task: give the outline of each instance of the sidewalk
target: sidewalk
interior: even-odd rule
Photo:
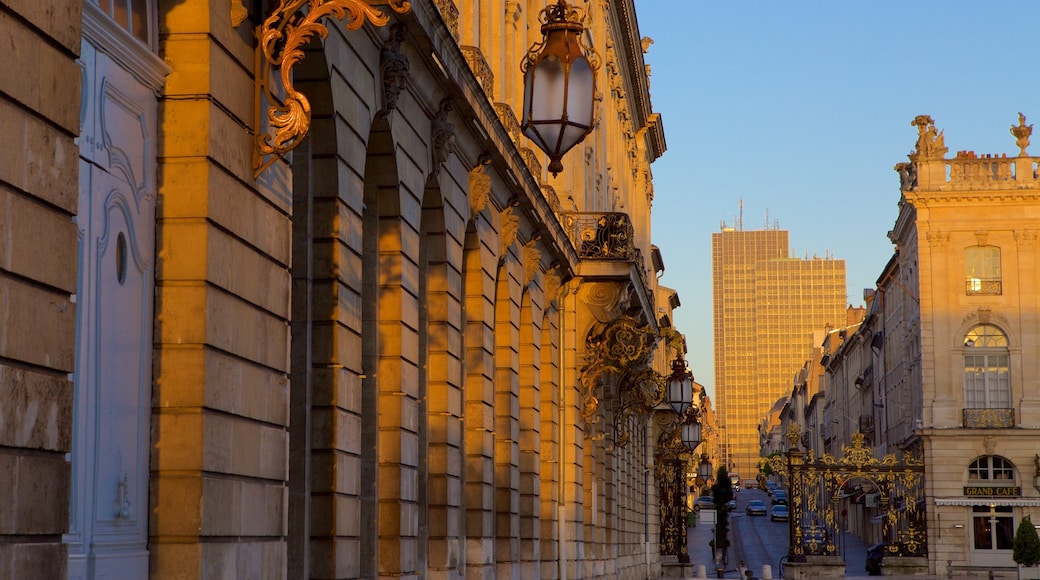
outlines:
[[[884,578],[884,580],[946,580],[948,576],[932,575],[900,576],[869,576],[864,569],[867,547],[860,538],[852,534],[845,534],[840,551],[846,563],[846,579],[857,580],[872,580]],[[691,563],[695,572],[699,564],[705,566],[705,578],[718,578],[709,544],[712,539],[712,525],[701,525],[687,529],[687,545]],[[731,553],[730,562],[724,571],[722,577],[732,579],[740,578],[733,555]],[[782,578],[777,564],[772,564],[770,572],[774,580]],[[763,569],[751,569],[756,580],[763,580]]]

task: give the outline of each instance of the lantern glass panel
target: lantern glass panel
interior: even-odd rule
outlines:
[[[667,382],[667,401],[672,410],[678,414],[683,414],[692,402],[692,381],[687,377],[678,378],[673,375]]]
[[[589,62],[584,56],[574,61],[570,67],[567,109],[568,121],[581,126],[583,135],[585,130],[592,125],[594,74]]]
[[[697,447],[701,441],[701,424],[694,422],[687,423],[683,423],[681,427],[681,438],[684,445],[691,450]]]

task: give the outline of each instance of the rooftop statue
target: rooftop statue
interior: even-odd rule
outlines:
[[[1023,157],[1027,156],[1026,150],[1030,143],[1029,137],[1030,138],[1032,131],[1032,125],[1025,125],[1025,116],[1020,111],[1018,114],[1020,124],[1011,126],[1010,131],[1016,138],[1016,144],[1020,149],[1019,157]]]
[[[941,131],[937,133],[935,127],[933,119],[927,115],[919,115],[912,121],[911,125],[917,127],[919,134],[915,150],[909,155],[912,161],[935,159],[942,159],[948,150],[944,143],[944,137]]]

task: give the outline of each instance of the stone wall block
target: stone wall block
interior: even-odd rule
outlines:
[[[19,447],[61,452],[68,452],[71,448],[71,433],[73,402],[73,385],[68,379],[38,373],[25,369],[0,366],[0,446]]]
[[[0,577],[14,579],[58,579],[67,577],[67,546],[59,542],[51,543],[0,543]]]
[[[12,527],[9,533],[28,535],[42,534],[55,535],[68,531],[71,472],[70,467],[62,455],[55,454],[46,456],[20,456],[15,459],[13,470],[4,472],[15,481],[13,497],[14,517],[10,522]]]
[[[0,79],[0,93],[4,93],[62,128],[70,135],[78,133],[81,83],[69,83],[67,79],[79,79],[81,75],[75,61],[78,50],[78,40],[74,50],[63,50],[47,42],[42,42],[37,33],[9,14],[0,12],[0,29],[5,31],[3,41],[0,45],[5,55],[5,73]],[[34,150],[28,149],[31,155]]]
[[[4,155],[0,157],[0,181],[6,181],[14,186],[64,210],[70,216],[76,212],[78,201],[78,151],[71,134],[63,132],[39,119],[28,115],[7,100],[0,98],[0,133],[11,147],[5,147]],[[15,72],[5,70],[4,78],[15,78]],[[78,102],[70,102],[66,106],[79,110]],[[75,256],[71,256],[70,264],[74,264]]]
[[[76,310],[68,295],[63,293],[54,293],[12,278],[0,277],[0,356],[71,373],[74,367],[75,328]]]
[[[54,258],[67,255],[66,249],[77,246],[77,228],[68,215],[62,214],[35,203],[0,186],[0,266],[9,271],[72,293],[76,292],[76,265],[74,261]],[[41,231],[49,232],[46,236],[37,235]]]
[[[153,429],[156,452],[151,453],[151,466],[152,470],[193,471],[202,470],[204,463],[203,454],[204,447],[203,434],[204,424],[203,415],[197,410],[164,412],[153,415]]]

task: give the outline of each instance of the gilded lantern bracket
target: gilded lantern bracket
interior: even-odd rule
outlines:
[[[386,26],[390,17],[376,6],[385,4],[401,15],[412,9],[409,0],[282,0],[277,8],[257,29],[256,75],[254,81],[254,112],[255,144],[253,156],[254,177],[259,177],[261,173],[296,147],[308,133],[311,120],[311,110],[309,100],[293,86],[292,70],[305,56],[304,47],[315,37],[323,39],[328,36],[328,28],[322,20],[327,15],[343,21],[346,30],[358,30],[366,21],[376,26]],[[267,123],[265,127],[260,116],[266,102]]]
[[[652,410],[663,399],[664,391],[663,377],[647,367],[657,341],[657,336],[652,328],[630,315],[622,315],[611,322],[599,333],[590,333],[586,340],[585,358],[586,363],[581,370],[581,381],[583,397],[582,418],[587,432],[592,432],[600,419],[600,390],[606,377],[611,375],[617,378],[618,391],[613,397],[615,401],[614,412],[615,445],[622,446],[628,441],[628,434],[623,424],[633,413]]]

